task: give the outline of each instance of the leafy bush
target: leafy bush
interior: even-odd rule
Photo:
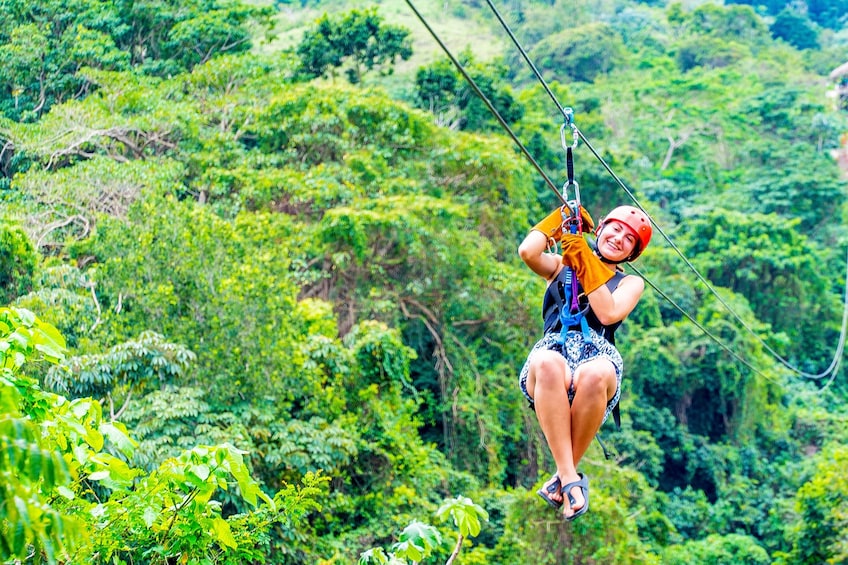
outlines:
[[[31,290],[38,262],[38,257],[33,245],[26,233],[19,226],[0,220],[0,304],[8,304],[18,297],[26,294]]]

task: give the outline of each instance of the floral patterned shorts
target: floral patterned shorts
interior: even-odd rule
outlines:
[[[559,332],[548,333],[534,345],[519,375],[519,385],[522,392],[533,408],[533,400],[527,390],[527,382],[529,371],[530,359],[537,350],[549,350],[558,352],[563,355],[569,368],[573,374],[577,367],[584,363],[597,358],[608,359],[615,367],[617,383],[616,391],[613,397],[607,404],[604,418],[604,422],[619,401],[623,368],[623,362],[620,354],[616,348],[598,333],[590,329],[592,343],[587,344],[581,331],[573,330],[568,332],[563,344],[558,343],[560,336]],[[573,387],[569,387],[569,401],[573,400],[574,394]]]

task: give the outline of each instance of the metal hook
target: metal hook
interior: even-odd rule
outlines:
[[[563,186],[562,192],[567,202],[567,206],[573,210],[576,210],[579,214],[579,207],[581,203],[580,193],[579,188],[579,184],[575,181],[569,181],[571,182],[566,182]],[[568,190],[572,185],[574,188],[574,198],[571,200],[568,199]]]
[[[572,233],[579,233],[582,229],[582,217],[580,209],[581,205],[579,186],[576,181],[566,182],[563,186],[562,193],[566,200],[564,206],[569,212],[569,217],[566,217],[563,211],[563,221],[565,225],[566,221],[572,225]],[[568,200],[568,189],[573,186],[574,193],[574,199]]]
[[[566,141],[565,129],[567,126],[571,128],[572,132],[572,143],[570,146],[572,149],[576,148],[578,143],[579,137],[576,125],[569,120],[568,120],[560,127],[561,141],[563,149],[568,149],[569,147],[568,143]]]

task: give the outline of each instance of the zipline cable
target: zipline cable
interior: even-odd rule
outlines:
[[[661,235],[720,303],[770,354],[789,370],[801,376],[811,379],[820,379],[829,375],[835,368],[841,358],[842,351],[838,350],[826,371],[818,373],[812,373],[806,372],[794,366],[780,355],[772,348],[739,316],[689,260],[665,232],[650,216],[632,192],[599,154],[577,126],[572,124],[572,129],[606,170],[631,199],[648,217]],[[486,0],[488,5],[507,33],[539,81],[562,114],[569,120],[569,116],[547,83],[491,0]],[[846,336],[846,328],[844,324],[838,342],[844,343]],[[846,279],[846,293],[848,293],[848,279]]]
[[[842,354],[844,350],[845,342],[846,328],[848,328],[848,258],[846,258],[846,287],[845,292],[842,325],[841,338],[838,347],[837,359],[830,377],[825,385],[822,386],[821,390],[827,389],[832,383],[838,371],[840,362],[842,358]]]
[[[453,55],[447,47],[429,25],[410,0],[405,0],[410,8],[446,54],[490,111],[520,149],[525,156],[542,176],[548,185],[555,193],[563,204],[567,203],[565,197],[561,194],[556,186],[529,152],[523,144],[517,137],[505,120],[495,108],[473,79],[468,74],[462,65]]]
[[[522,56],[528,64],[543,87],[567,121],[571,119],[566,109],[562,106],[553,92],[512,31],[503,19],[500,13],[490,0],[486,0],[489,6],[496,16],[520,52]],[[625,191],[637,205],[641,209],[647,213],[632,193],[618,176],[595,149],[589,141],[577,127],[573,124],[572,128],[576,134],[583,142],[590,151],[599,161],[605,169]],[[658,229],[660,228],[654,224]]]
[[[640,276],[659,294],[674,307],[679,311],[692,323],[697,327],[715,343],[756,374],[767,380],[773,381],[775,380],[765,374],[735,352],[714,335],[692,316],[684,310],[672,299],[651,281],[637,268],[632,264],[627,266],[632,269]]]

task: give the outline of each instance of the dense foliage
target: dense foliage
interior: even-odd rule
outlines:
[[[136,72],[165,76],[189,70],[221,53],[236,53],[248,50],[251,44],[251,30],[247,23],[253,19],[268,18],[270,11],[226,0],[192,0],[171,4],[146,0],[131,2],[116,0],[81,0],[70,6],[66,2],[52,0],[34,3],[23,0],[3,0],[0,4],[0,59],[3,70],[0,74],[0,84],[3,94],[0,111],[5,116],[21,120],[36,120],[57,103],[80,98],[90,93],[92,86],[78,72],[83,68]]]
[[[533,493],[553,466],[539,429],[515,382],[527,351],[540,333],[541,281],[521,265],[514,250],[529,226],[558,201],[446,58],[404,72],[387,72],[410,55],[410,33],[369,6],[326,1],[293,47],[262,54],[255,47],[270,9],[221,2],[137,3],[77,1],[74,6],[7,2],[0,18],[0,54],[3,70],[0,251],[0,324],[0,563],[542,563],[834,563],[846,560],[846,371],[833,359],[842,330],[846,248],[845,116],[826,95],[828,73],[841,62],[839,5],[808,1],[806,14],[786,2],[683,5],[619,0],[568,3],[526,0],[511,3],[506,15],[560,102],[575,109],[575,122],[622,184],[579,142],[574,161],[585,205],[596,214],[634,197],[656,220],[655,240],[635,266],[652,286],[618,335],[625,362],[622,430],[602,429],[611,460],[594,444],[581,469],[592,478],[591,511],[573,524],[560,521]],[[561,115],[522,59],[509,51],[491,62],[458,45],[472,77],[554,181],[564,180]],[[503,31],[478,3],[431,2],[475,20],[495,38]],[[817,32],[815,41],[793,34],[802,23]]]
[[[309,78],[321,77],[330,71],[334,76],[338,69],[345,64],[348,81],[356,85],[362,82],[363,73],[379,68],[383,68],[390,72],[396,59],[408,59],[412,53],[408,30],[402,27],[385,24],[375,8],[365,11],[353,10],[336,18],[325,14],[316,23],[314,29],[306,32],[297,49],[297,53],[301,60],[302,72]]]

